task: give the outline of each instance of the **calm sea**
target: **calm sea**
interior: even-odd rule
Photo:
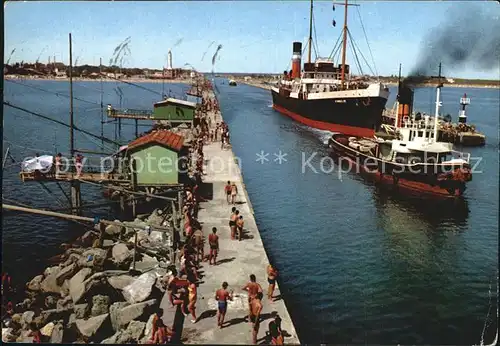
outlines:
[[[269,91],[243,85],[231,87],[217,79],[218,94],[225,120],[229,124],[234,153],[241,159],[245,182],[268,255],[280,269],[280,286],[302,342],[393,344],[478,344],[483,336],[485,343],[493,341],[496,329],[498,246],[498,135],[499,89],[469,89],[447,88],[442,90],[444,111],[457,119],[459,99],[465,91],[472,101],[468,109],[468,120],[487,136],[486,147],[464,149],[479,161],[477,171],[465,192],[465,202],[451,205],[435,204],[395,196],[349,173],[339,173],[336,167],[325,167],[330,173],[320,171],[322,158],[329,155],[325,143],[330,134],[305,127],[273,111]],[[21,284],[44,269],[47,258],[60,252],[58,245],[80,235],[81,230],[67,222],[21,214],[3,214],[3,243],[4,269],[12,273],[16,282]],[[9,144],[16,161],[36,153],[68,152],[68,129],[4,106],[4,149]],[[5,99],[14,104],[61,120],[68,121],[69,99],[39,89],[68,95],[68,84],[64,82],[32,81],[26,83],[40,89],[5,82]],[[58,208],[65,198],[57,186],[49,184],[50,194],[37,184],[23,184],[18,177],[18,164],[7,163],[3,178],[3,196],[32,206]],[[74,96],[90,102],[75,101],[75,116],[78,127],[100,134],[99,82],[77,82]],[[124,107],[149,109],[161,96],[132,86],[108,82],[104,84],[104,103],[119,104],[117,85],[123,92],[122,102]],[[431,89],[417,89],[415,108],[432,114],[435,91]],[[100,150],[100,142],[78,133],[77,148]],[[85,187],[84,203],[104,201],[98,188]],[[164,89],[179,97],[187,90],[187,86],[166,84]],[[125,120],[121,135],[124,141],[133,138],[134,126]],[[105,135],[115,139],[115,124],[104,124]],[[85,212],[111,217],[107,208]],[[162,84],[141,84],[161,94]],[[314,155],[310,162],[317,170],[303,169],[303,162]],[[269,154],[263,163],[255,160],[260,152]],[[280,150],[284,161],[274,161]],[[396,93],[393,89],[388,105],[392,104]],[[107,144],[106,151],[115,150]]]

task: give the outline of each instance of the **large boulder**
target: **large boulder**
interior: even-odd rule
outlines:
[[[85,287],[84,283],[87,277],[91,275],[92,271],[90,268],[83,268],[74,276],[70,279],[69,284],[69,292],[72,299],[75,304],[81,299],[85,292]]]
[[[144,302],[130,305],[127,303],[121,302],[113,304],[110,309],[110,315],[112,326],[115,331],[122,329],[129,324],[132,320],[144,318],[150,314],[157,303],[157,299],[153,299]]]
[[[97,316],[105,314],[109,312],[109,308],[110,304],[111,301],[109,296],[101,295],[95,295],[97,296],[93,296],[92,301],[91,316]]]
[[[156,314],[151,314],[145,325],[144,336],[141,343],[144,344],[153,337],[153,322],[155,315]]]
[[[27,311],[22,314],[20,323],[23,327],[27,327],[33,321],[35,314],[35,312],[33,311]]]
[[[121,329],[119,323],[120,311],[127,306],[131,305],[130,304],[126,302],[114,302],[110,307],[109,311],[111,324],[114,330],[114,331],[118,331]]]
[[[55,326],[56,325],[52,322],[51,322],[47,324],[42,328],[40,329],[40,333],[44,336],[51,337],[53,330]]]
[[[63,342],[64,328],[63,324],[59,323],[58,323],[54,326],[50,339],[50,343],[55,344],[60,344]]]
[[[121,226],[109,225],[105,228],[105,232],[107,235],[114,236],[118,236],[123,233],[125,232],[125,227]],[[119,222],[121,221],[115,220],[115,222]]]
[[[56,304],[56,309],[61,311],[67,309],[73,308],[73,304],[72,300],[70,296],[67,296],[62,299],[59,299]]]
[[[33,291],[40,291],[41,287],[41,284],[44,279],[44,276],[42,275],[37,275],[39,276],[35,276],[27,285],[27,289]]]
[[[141,275],[135,279],[132,283],[127,286],[123,288],[122,292],[124,297],[126,301],[132,304],[141,302],[147,299],[151,294],[154,284],[156,280],[156,274],[148,272]]]
[[[81,267],[86,267],[91,268],[95,267],[98,268],[102,268],[107,257],[107,250],[102,249],[98,248],[92,248],[85,251],[84,251],[82,255],[84,257],[79,260],[78,265]]]
[[[55,308],[57,303],[57,298],[53,296],[47,296],[45,299],[45,307],[49,309]]]
[[[129,250],[127,246],[123,243],[119,243],[119,244],[114,245],[112,249],[112,259],[115,264],[120,267],[128,267],[132,261],[133,259],[133,252]]]
[[[101,344],[128,344],[133,342],[132,336],[126,331],[125,330],[121,330],[117,332],[112,336],[102,341]]]
[[[96,317],[92,317],[86,320],[81,319],[77,319],[75,323],[78,331],[85,337],[92,338],[101,332],[101,330],[105,328],[105,323],[109,319],[109,314],[104,314]]]
[[[61,286],[64,282],[64,281],[73,277],[78,271],[79,267],[74,263],[72,263],[66,267],[63,268],[56,276],[56,281],[57,285]]]
[[[118,290],[124,290],[122,289],[132,283],[135,279],[131,276],[127,275],[118,275],[116,276],[112,276],[107,279],[109,284],[114,288]]]
[[[78,304],[74,305],[74,309],[73,310],[76,318],[79,319],[83,319],[88,315],[89,309],[89,304],[85,303],[83,304]]]
[[[140,261],[136,261],[135,266],[135,270],[143,272],[149,272],[159,266],[159,261],[154,257],[150,256],[146,254],[142,254],[142,258]]]
[[[129,324],[126,330],[126,332],[130,334],[131,338],[134,342],[139,342],[140,338],[143,336],[145,328],[146,323],[144,322],[132,320]]]
[[[50,267],[52,268],[47,268],[46,273],[45,279],[41,282],[40,287],[42,292],[47,293],[53,293],[60,294],[61,287],[60,286],[57,282],[57,276],[61,270],[61,268],[59,267]]]

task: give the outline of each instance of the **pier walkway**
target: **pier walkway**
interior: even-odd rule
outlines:
[[[249,275],[254,273],[264,292],[263,307],[257,344],[270,344],[270,338],[265,338],[269,323],[277,312],[280,316],[286,344],[300,344],[294,326],[283,299],[281,299],[278,284],[273,295],[279,300],[269,302],[266,295],[268,286],[266,268],[269,263],[254,217],[238,165],[237,165],[231,148],[222,149],[220,141],[204,145],[205,169],[204,184],[212,186],[213,198],[206,202],[201,202],[198,218],[202,224],[205,240],[211,232],[212,227],[217,227],[219,238],[219,246],[218,265],[214,266],[204,262],[201,269],[203,277],[198,288],[198,296],[196,311],[199,321],[192,325],[191,316],[185,318],[183,335],[187,337],[186,344],[252,344],[252,325],[244,321],[248,313],[247,293],[241,289],[249,280]],[[231,240],[228,223],[232,205],[227,204],[224,187],[228,180],[236,183],[238,189],[237,208],[245,221],[243,241]],[[228,290],[234,290],[234,300],[229,302],[223,330],[217,327],[215,291],[220,288],[223,281],[229,282]],[[170,306],[168,300],[164,298],[162,304],[164,311],[164,320],[168,326],[173,319],[174,311]],[[222,121],[220,113],[211,113],[212,124]],[[208,240],[206,240],[205,253],[208,254]],[[212,91],[210,97],[214,97]]]

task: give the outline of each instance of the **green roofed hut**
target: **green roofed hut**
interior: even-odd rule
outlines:
[[[188,149],[184,144],[185,140],[184,137],[167,130],[157,130],[138,138],[130,143],[127,147],[127,155],[133,164],[132,180],[134,185],[138,187],[158,187],[176,185],[182,184],[187,179],[187,161]]]
[[[197,103],[171,98],[167,98],[166,100],[155,103],[153,113],[151,119],[159,121],[168,121],[173,126],[182,124],[183,123],[190,124],[192,125],[195,118],[195,114],[197,107]]]

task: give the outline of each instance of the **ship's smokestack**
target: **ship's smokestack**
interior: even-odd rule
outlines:
[[[302,47],[302,43],[300,42],[293,42],[293,46],[292,67],[292,74],[291,79],[300,78],[301,68],[301,61]]]
[[[396,126],[400,128],[403,122],[403,118],[407,117],[408,118],[411,116],[413,107],[413,90],[403,82],[399,82],[397,99],[399,104],[398,107],[397,122]]]

